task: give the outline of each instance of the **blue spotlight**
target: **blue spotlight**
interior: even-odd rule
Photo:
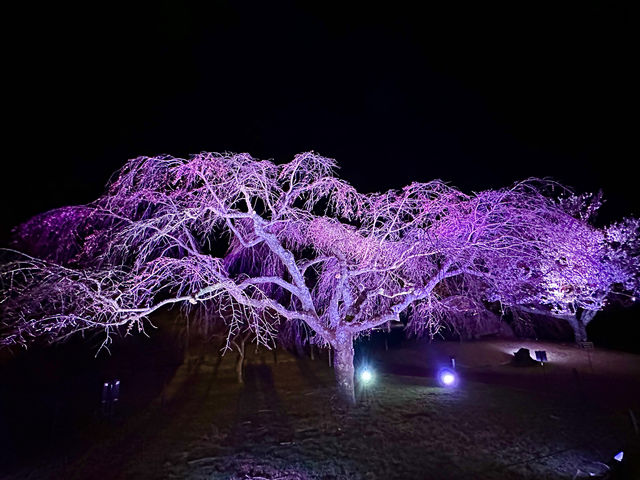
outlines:
[[[622,462],[624,456],[624,452],[622,451],[621,451],[613,457],[616,461],[621,462]]]
[[[451,373],[444,373],[441,378],[442,378],[443,383],[446,385],[452,385],[455,381],[455,376]]]
[[[438,380],[441,386],[446,387],[454,387],[458,385],[459,381],[458,376],[454,369],[446,368],[442,368],[438,373]]]

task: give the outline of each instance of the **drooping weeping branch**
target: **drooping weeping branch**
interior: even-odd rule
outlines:
[[[250,331],[262,344],[271,344],[287,322],[304,322],[305,338],[321,343],[333,343],[397,319],[402,312],[410,312],[412,326],[425,325],[432,331],[455,308],[487,302],[546,309],[557,314],[581,309],[598,311],[612,291],[638,292],[638,221],[631,218],[602,230],[588,223],[600,201],[574,194],[554,183],[532,179],[506,188],[467,195],[440,181],[414,183],[398,190],[363,195],[335,175],[336,162],[309,151],[284,164],[256,160],[247,154],[203,153],[184,159],[167,156],[133,158],[121,170],[104,195],[87,206],[62,208],[36,217],[16,229],[15,245],[30,256],[10,252],[0,268],[0,302],[3,344],[26,344],[37,336],[57,340],[79,331],[102,329],[107,332],[142,330],[152,312],[178,303],[186,313],[202,306],[214,308],[230,333]]]

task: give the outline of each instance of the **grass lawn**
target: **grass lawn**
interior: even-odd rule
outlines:
[[[629,457],[639,445],[631,424],[629,409],[640,417],[640,356],[599,350],[588,352],[569,345],[515,341],[438,342],[432,343],[407,341],[389,350],[364,346],[358,360],[368,362],[377,372],[372,386],[358,389],[358,406],[348,409],[336,406],[333,375],[325,352],[313,361],[279,351],[276,360],[270,351],[248,353],[245,385],[236,384],[232,355],[220,361],[214,353],[194,352],[177,370],[160,395],[143,408],[108,423],[93,420],[79,433],[73,447],[60,451],[54,446],[25,465],[12,468],[5,478],[125,479],[134,478],[244,479],[556,479],[586,478],[605,469],[601,464],[623,448]],[[508,364],[512,353],[520,346],[548,351],[549,363],[544,367],[519,368]],[[450,356],[455,356],[462,380],[455,389],[439,388],[432,375],[439,365],[448,363]]]

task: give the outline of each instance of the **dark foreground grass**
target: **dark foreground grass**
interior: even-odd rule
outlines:
[[[347,409],[335,405],[332,370],[328,367],[326,355],[314,361],[280,352],[276,363],[271,352],[249,354],[244,385],[236,384],[230,357],[219,363],[216,355],[195,357],[180,367],[163,395],[136,416],[108,425],[99,424],[86,434],[84,447],[13,472],[10,478],[79,478],[302,479],[539,479],[583,478],[604,468],[597,462],[606,460],[633,439],[627,407],[621,402],[592,401],[585,389],[522,388],[523,382],[491,384],[491,374],[503,380],[506,373],[520,378],[530,373],[504,365],[467,371],[469,379],[482,372],[481,381],[468,380],[462,367],[463,381],[458,388],[449,390],[438,387],[419,363],[429,345],[417,344],[408,349],[372,352],[368,359],[382,371],[372,386],[358,391],[358,406]],[[413,376],[395,368],[404,360]],[[632,399],[629,406],[637,409],[638,399]]]

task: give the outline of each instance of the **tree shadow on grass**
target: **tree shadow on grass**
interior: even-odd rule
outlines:
[[[230,437],[231,444],[238,447],[252,443],[261,443],[266,441],[283,443],[290,442],[295,434],[276,388],[271,367],[265,364],[248,364],[245,369],[245,385],[238,399],[234,424]]]
[[[300,372],[302,377],[307,385],[312,388],[323,387],[327,387],[327,382],[319,377],[315,372],[312,366],[311,360],[305,357],[296,357],[296,365]]]

